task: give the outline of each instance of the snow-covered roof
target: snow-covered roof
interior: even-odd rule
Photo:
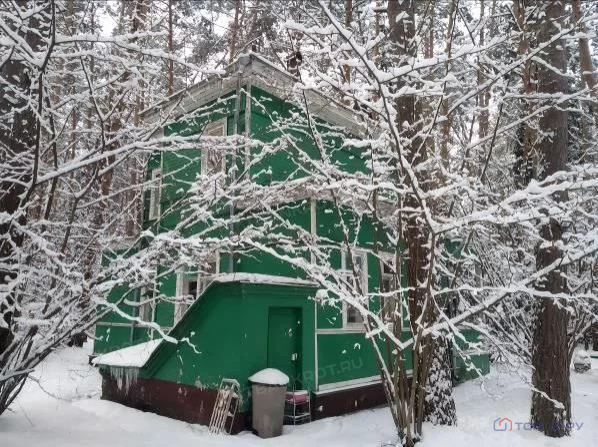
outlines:
[[[238,272],[240,273],[231,273],[218,275],[212,280],[215,282],[222,283],[235,282],[239,282],[255,284],[290,285],[315,287],[317,285],[315,282],[303,279],[281,276],[263,274],[247,273]]]
[[[130,367],[141,368],[147,361],[151,355],[163,339],[156,339],[139,344],[100,355],[93,359],[92,362],[95,365],[103,365],[121,367]]]
[[[141,113],[144,120],[149,123],[171,122],[209,102],[214,101],[228,92],[236,90],[239,84],[255,86],[279,98],[292,103],[298,88],[304,93],[311,113],[322,118],[332,124],[340,126],[357,136],[363,135],[365,130],[358,114],[340,102],[320,91],[310,86],[301,84],[300,80],[282,68],[273,64],[258,54],[250,52],[241,55],[232,64],[228,66],[224,74],[211,76],[192,86],[175,93],[168,99],[152,106]]]
[[[269,385],[273,385],[286,386],[289,382],[289,377],[278,369],[270,368],[266,368],[256,373],[249,377],[249,381],[255,383]]]

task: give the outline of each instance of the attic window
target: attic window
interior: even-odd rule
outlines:
[[[224,171],[224,159],[222,151],[219,147],[219,141],[213,137],[222,137],[226,136],[226,119],[207,124],[201,136],[206,137],[202,143],[201,158],[201,175],[212,175]]]
[[[150,197],[149,210],[149,219],[155,219],[159,217],[160,213],[161,187],[161,169],[154,169],[151,173]]]
[[[175,304],[174,315],[174,323],[176,324],[183,316],[188,309],[193,303],[203,292],[214,278],[219,272],[219,255],[216,253],[208,258],[203,264],[200,270],[188,268],[177,274],[177,300]]]

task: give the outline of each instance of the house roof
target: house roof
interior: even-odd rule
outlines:
[[[359,136],[363,135],[365,131],[365,125],[359,115],[335,99],[312,87],[304,85],[301,80],[257,54],[251,52],[240,56],[220,75],[213,75],[190,87],[175,93],[169,98],[143,111],[141,115],[145,121],[149,123],[172,122],[207,103],[235,90],[240,86],[249,85],[255,86],[275,96],[291,103],[297,103],[298,93],[304,93],[310,113],[334,125],[341,126],[354,135]]]

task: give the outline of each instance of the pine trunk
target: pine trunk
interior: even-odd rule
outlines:
[[[411,445],[422,437],[422,425],[432,407],[424,404],[428,401],[434,402],[434,420],[442,424],[453,424],[456,419],[443,417],[450,415],[450,410],[439,417],[444,408],[455,408],[451,392],[446,389],[441,390],[429,385],[428,378],[430,367],[437,353],[437,344],[431,336],[422,336],[421,332],[423,328],[433,323],[436,315],[430,292],[429,283],[433,281],[432,266],[433,249],[435,242],[428,226],[423,219],[423,208],[414,190],[404,198],[403,209],[405,225],[404,237],[407,248],[407,262],[408,304],[411,330],[416,338],[413,359],[413,377],[409,400],[406,404],[409,408],[409,423],[413,423],[413,432],[409,438],[403,441],[404,445]],[[413,170],[417,172],[420,185],[424,190],[430,187],[434,181],[434,173],[417,168],[428,161],[427,144],[422,144],[421,131],[423,108],[417,101],[415,95],[403,94],[396,99],[397,116],[395,124],[400,131],[405,144],[396,151],[401,151]],[[388,1],[388,15],[391,19],[390,38],[394,45],[397,56],[411,59],[417,57],[416,26],[417,8],[422,4],[414,0]],[[399,91],[403,86],[400,81],[396,87]],[[395,17],[403,17],[398,22]],[[450,377],[450,368],[446,372]],[[441,361],[436,367],[441,368]]]
[[[430,422],[434,425],[456,425],[456,409],[452,394],[453,383],[452,382],[451,365],[448,346],[449,341],[444,337],[438,337],[434,342],[434,348],[427,380],[427,393],[424,408],[424,420]]]
[[[533,367],[532,384],[534,388],[532,394],[531,421],[537,429],[552,437],[562,437],[569,433],[568,425],[571,419],[570,383],[567,338],[568,312],[557,299],[541,298],[535,330],[532,351],[532,361]],[[537,144],[538,153],[542,156],[542,171],[539,178],[543,179],[559,171],[566,169],[567,151],[567,112],[564,107],[558,108],[547,109],[540,120],[539,127],[547,133]],[[565,44],[561,39],[547,47],[543,54],[545,64],[539,64],[538,73],[538,90],[540,94],[553,95],[565,94],[567,90],[567,81],[564,75],[566,68]],[[543,241],[538,249],[536,262],[538,270],[548,266],[562,257],[561,244],[563,230],[561,222],[551,216],[539,231]],[[538,2],[539,8],[546,7],[540,22],[537,36],[540,43],[549,41],[563,26],[565,11],[564,3],[558,0],[549,2]],[[557,294],[566,291],[565,273],[557,269],[553,271],[539,282],[536,287],[539,291]],[[557,200],[563,198],[557,196],[553,198]]]
[[[13,319],[15,311],[18,307],[16,293],[11,284],[17,276],[18,268],[17,264],[18,252],[24,241],[24,235],[18,228],[26,223],[29,194],[27,184],[31,183],[36,167],[32,160],[39,159],[40,153],[37,144],[37,123],[36,112],[33,105],[38,103],[39,90],[31,86],[42,84],[36,79],[31,78],[38,73],[37,67],[30,67],[16,51],[12,58],[3,64],[0,73],[5,85],[0,91],[0,114],[6,121],[0,128],[0,163],[11,172],[0,171],[0,214],[11,216],[10,220],[4,219],[0,226],[0,318],[4,321],[0,322],[0,368],[10,352],[13,336]],[[39,31],[39,33],[31,31],[22,36],[30,47],[35,51],[39,51],[48,32],[48,24],[41,25],[39,13],[29,19],[29,29]],[[22,6],[32,6],[28,3]],[[47,14],[48,10],[42,12]]]
[[[536,129],[527,122],[523,122],[519,128],[516,154],[515,173],[516,184],[520,187],[527,185],[535,175],[537,162],[533,145],[535,140]],[[520,35],[517,54],[519,58],[526,56],[530,49],[528,24],[526,22],[526,2],[523,0],[516,0],[514,3],[514,10],[517,27]],[[535,82],[531,60],[527,60],[522,64],[521,73],[522,92],[525,96],[534,94],[535,88]],[[534,109],[529,99],[524,99],[522,103],[521,117],[526,116]]]
[[[42,96],[42,73],[37,66],[32,66],[19,53],[18,48],[2,66],[0,74],[6,83],[0,89],[0,115],[6,120],[0,128],[0,166],[5,165],[0,170],[0,214],[10,215],[10,219],[0,224],[0,320],[0,372],[16,354],[29,351],[33,339],[37,333],[39,327],[34,324],[29,326],[27,333],[18,338],[14,335],[16,331],[14,319],[18,316],[19,308],[18,277],[20,252],[26,235],[20,230],[26,223],[28,208],[31,204],[33,185],[41,154],[39,145],[40,129],[37,117],[41,112]],[[8,24],[23,38],[33,51],[40,52],[50,31],[50,24],[41,20],[51,16],[50,11],[51,5],[47,4],[42,10],[28,18],[27,26],[15,23]],[[0,416],[14,400],[24,385],[28,375],[26,372],[0,379]],[[27,2],[15,7],[29,9],[34,3]],[[30,30],[23,34],[22,29]]]

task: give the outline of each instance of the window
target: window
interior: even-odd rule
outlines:
[[[176,324],[183,316],[188,309],[193,303],[201,295],[219,271],[219,256],[216,254],[208,259],[202,266],[201,270],[193,269],[187,269],[177,274],[177,294],[174,312],[174,323]]]
[[[154,309],[153,290],[148,287],[143,287],[139,292],[139,302],[138,315],[140,319],[145,322],[153,322],[153,317]]]
[[[398,275],[395,266],[396,262],[396,258],[394,254],[388,253],[381,253],[380,256],[381,280],[380,288],[380,292],[384,293],[389,292],[397,288]]]
[[[343,250],[341,254],[341,274],[345,277],[348,284],[353,286],[355,291],[359,290],[358,285],[358,280],[362,293],[367,294],[368,288],[367,253],[359,250],[352,249],[351,253],[353,256],[353,262],[351,262],[351,257],[348,251]],[[345,302],[343,305],[343,326],[348,327],[355,326],[362,327],[363,317],[357,309]],[[357,276],[354,275],[354,270]]]
[[[217,147],[218,143],[213,139],[207,138],[202,142],[201,161],[201,175],[212,175],[224,171],[224,159],[222,150]],[[222,120],[208,124],[205,128],[202,135],[205,137],[221,137],[226,136],[226,120]]]
[[[150,195],[149,212],[148,219],[155,219],[159,217],[160,213],[161,186],[161,169],[153,169],[151,175]]]
[[[177,277],[177,300],[175,304],[174,315],[174,323],[176,324],[180,320],[192,303],[196,300],[199,295],[199,276],[197,272],[184,271],[178,274]]]

